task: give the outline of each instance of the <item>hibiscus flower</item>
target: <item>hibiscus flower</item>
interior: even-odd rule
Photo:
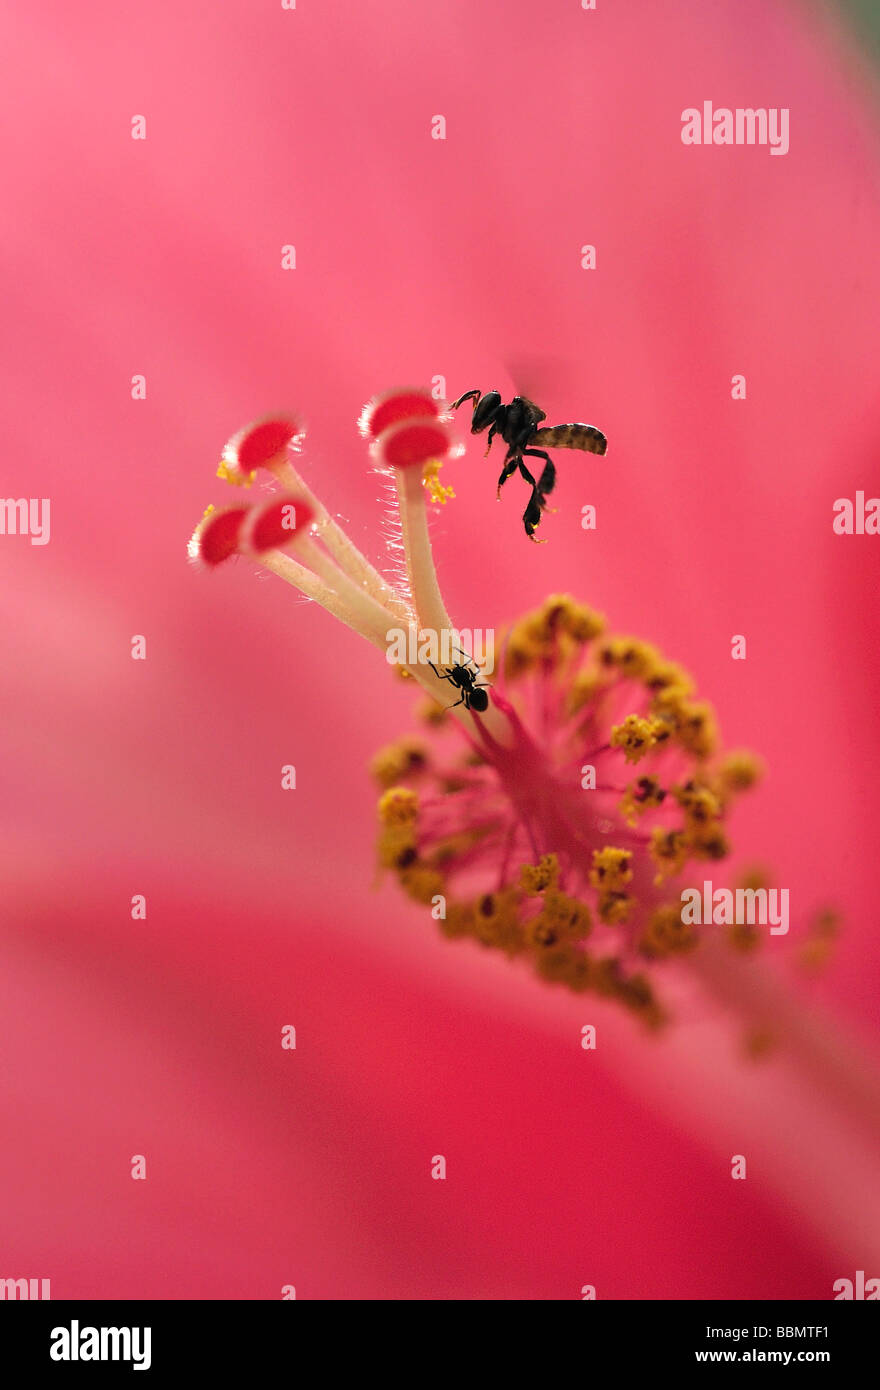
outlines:
[[[5,297],[15,334],[4,366],[13,399],[5,492],[52,498],[51,544],[3,536],[5,807],[4,999],[8,1040],[2,1157],[8,1273],[51,1278],[53,1297],[227,1296],[420,1297],[645,1297],[831,1296],[832,1280],[879,1259],[871,1060],[876,663],[871,538],[833,536],[832,503],[867,486],[879,419],[866,361],[876,319],[878,182],[869,82],[827,20],[772,4],[539,13],[523,6],[498,18],[454,5],[439,34],[416,7],[355,11],[329,35],[326,17],[234,4],[205,24],[162,1],[140,16],[104,7],[97,25],[51,9],[18,21],[7,87],[14,160],[2,231],[17,273]],[[496,471],[474,446],[441,473],[456,495],[428,524],[440,592],[456,623],[497,631],[563,593],[681,663],[711,700],[728,746],[756,748],[767,775],[729,814],[735,874],[758,858],[791,893],[793,925],[833,903],[845,926],[824,979],[777,981],[775,940],[755,960],[703,952],[704,979],[673,989],[675,1023],[654,1036],[599,994],[566,991],[474,941],[449,942],[430,913],[386,881],[375,893],[375,751],[415,732],[412,691],[371,648],[246,559],[193,575],[179,544],[213,493],[204,470],[229,430],[286,400],[308,417],[299,474],[388,584],[401,558],[384,559],[377,484],[352,425],[363,401],[387,384],[440,378],[445,397],[473,388],[537,392],[551,422],[588,418],[609,436],[608,459],[562,454],[543,547],[525,541],[512,479],[495,504]],[[684,147],[679,114],[708,96],[731,103],[790,106],[791,151]],[[756,1011],[752,965],[766,969],[778,1048],[761,1061],[741,1056],[742,1020]],[[281,495],[260,482],[224,505],[260,506]],[[747,660],[730,659],[734,635],[747,637]],[[581,1048],[583,1025],[597,1026],[596,1051]],[[747,1157],[747,1181],[730,1179],[736,1154]],[[581,269],[583,245],[596,245],[596,270]],[[129,139],[133,116],[145,116],[146,140]],[[131,1179],[132,1156],[145,1156],[146,1181]]]

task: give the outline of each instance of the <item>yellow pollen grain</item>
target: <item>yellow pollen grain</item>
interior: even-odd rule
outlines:
[[[447,501],[455,498],[455,493],[452,487],[441,484],[439,480],[439,474],[442,467],[442,460],[434,459],[427,462],[423,468],[422,483],[429,495],[431,502],[438,505],[445,505]]]
[[[216,476],[231,485],[238,487],[250,488],[256,479],[256,471],[245,474],[222,458],[217,469]]]

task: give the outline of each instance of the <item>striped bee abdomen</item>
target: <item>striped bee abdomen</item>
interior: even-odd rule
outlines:
[[[604,434],[595,427],[582,423],[570,423],[551,427],[541,428],[535,431],[529,440],[529,446],[577,449],[604,456],[607,448],[607,440]]]

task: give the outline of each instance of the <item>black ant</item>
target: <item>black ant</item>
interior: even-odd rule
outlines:
[[[481,713],[486,711],[489,701],[484,686],[477,684],[477,676],[482,672],[472,669],[477,664],[463,652],[467,662],[454,664],[443,674],[432,662],[428,663],[438,678],[448,681],[463,692],[461,698],[448,708],[454,708],[463,703],[468,710],[472,709]]]
[[[454,410],[470,399],[474,400],[471,433],[477,434],[489,427],[487,457],[496,432],[508,446],[503,469],[498,481],[498,498],[502,486],[517,468],[533,491],[522,518],[526,534],[531,540],[536,540],[534,533],[556,481],[556,468],[544,449],[527,446],[544,445],[548,447],[577,449],[600,455],[606,454],[607,440],[603,433],[591,425],[578,423],[539,428],[546,415],[535,403],[523,396],[515,396],[509,405],[503,405],[500,393],[496,390],[485,393],[473,389],[460,397],[449,407]],[[538,457],[546,461],[537,483],[523,461],[524,457]]]

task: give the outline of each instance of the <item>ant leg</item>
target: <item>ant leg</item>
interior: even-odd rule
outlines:
[[[471,390],[460,397],[450,405],[450,409],[454,410],[459,408],[466,400],[474,399],[474,410],[482,393],[480,390]]]
[[[435,674],[440,679],[450,681],[452,678],[450,674],[442,674],[430,659],[428,662]]]
[[[477,667],[477,663],[473,656],[468,653],[459,646],[455,645],[451,649],[466,658],[464,664],[469,664]]]
[[[494,437],[498,431],[497,423],[493,422],[490,427],[487,440],[487,446],[485,452],[484,457],[488,457]]]
[[[516,470],[520,462],[518,458],[514,457],[505,461],[504,467],[498,480],[496,496],[499,500],[501,488]]]
[[[475,658],[456,645],[452,650],[459,652],[465,659],[465,663],[462,663],[472,667],[480,674],[482,674],[482,668]]]

